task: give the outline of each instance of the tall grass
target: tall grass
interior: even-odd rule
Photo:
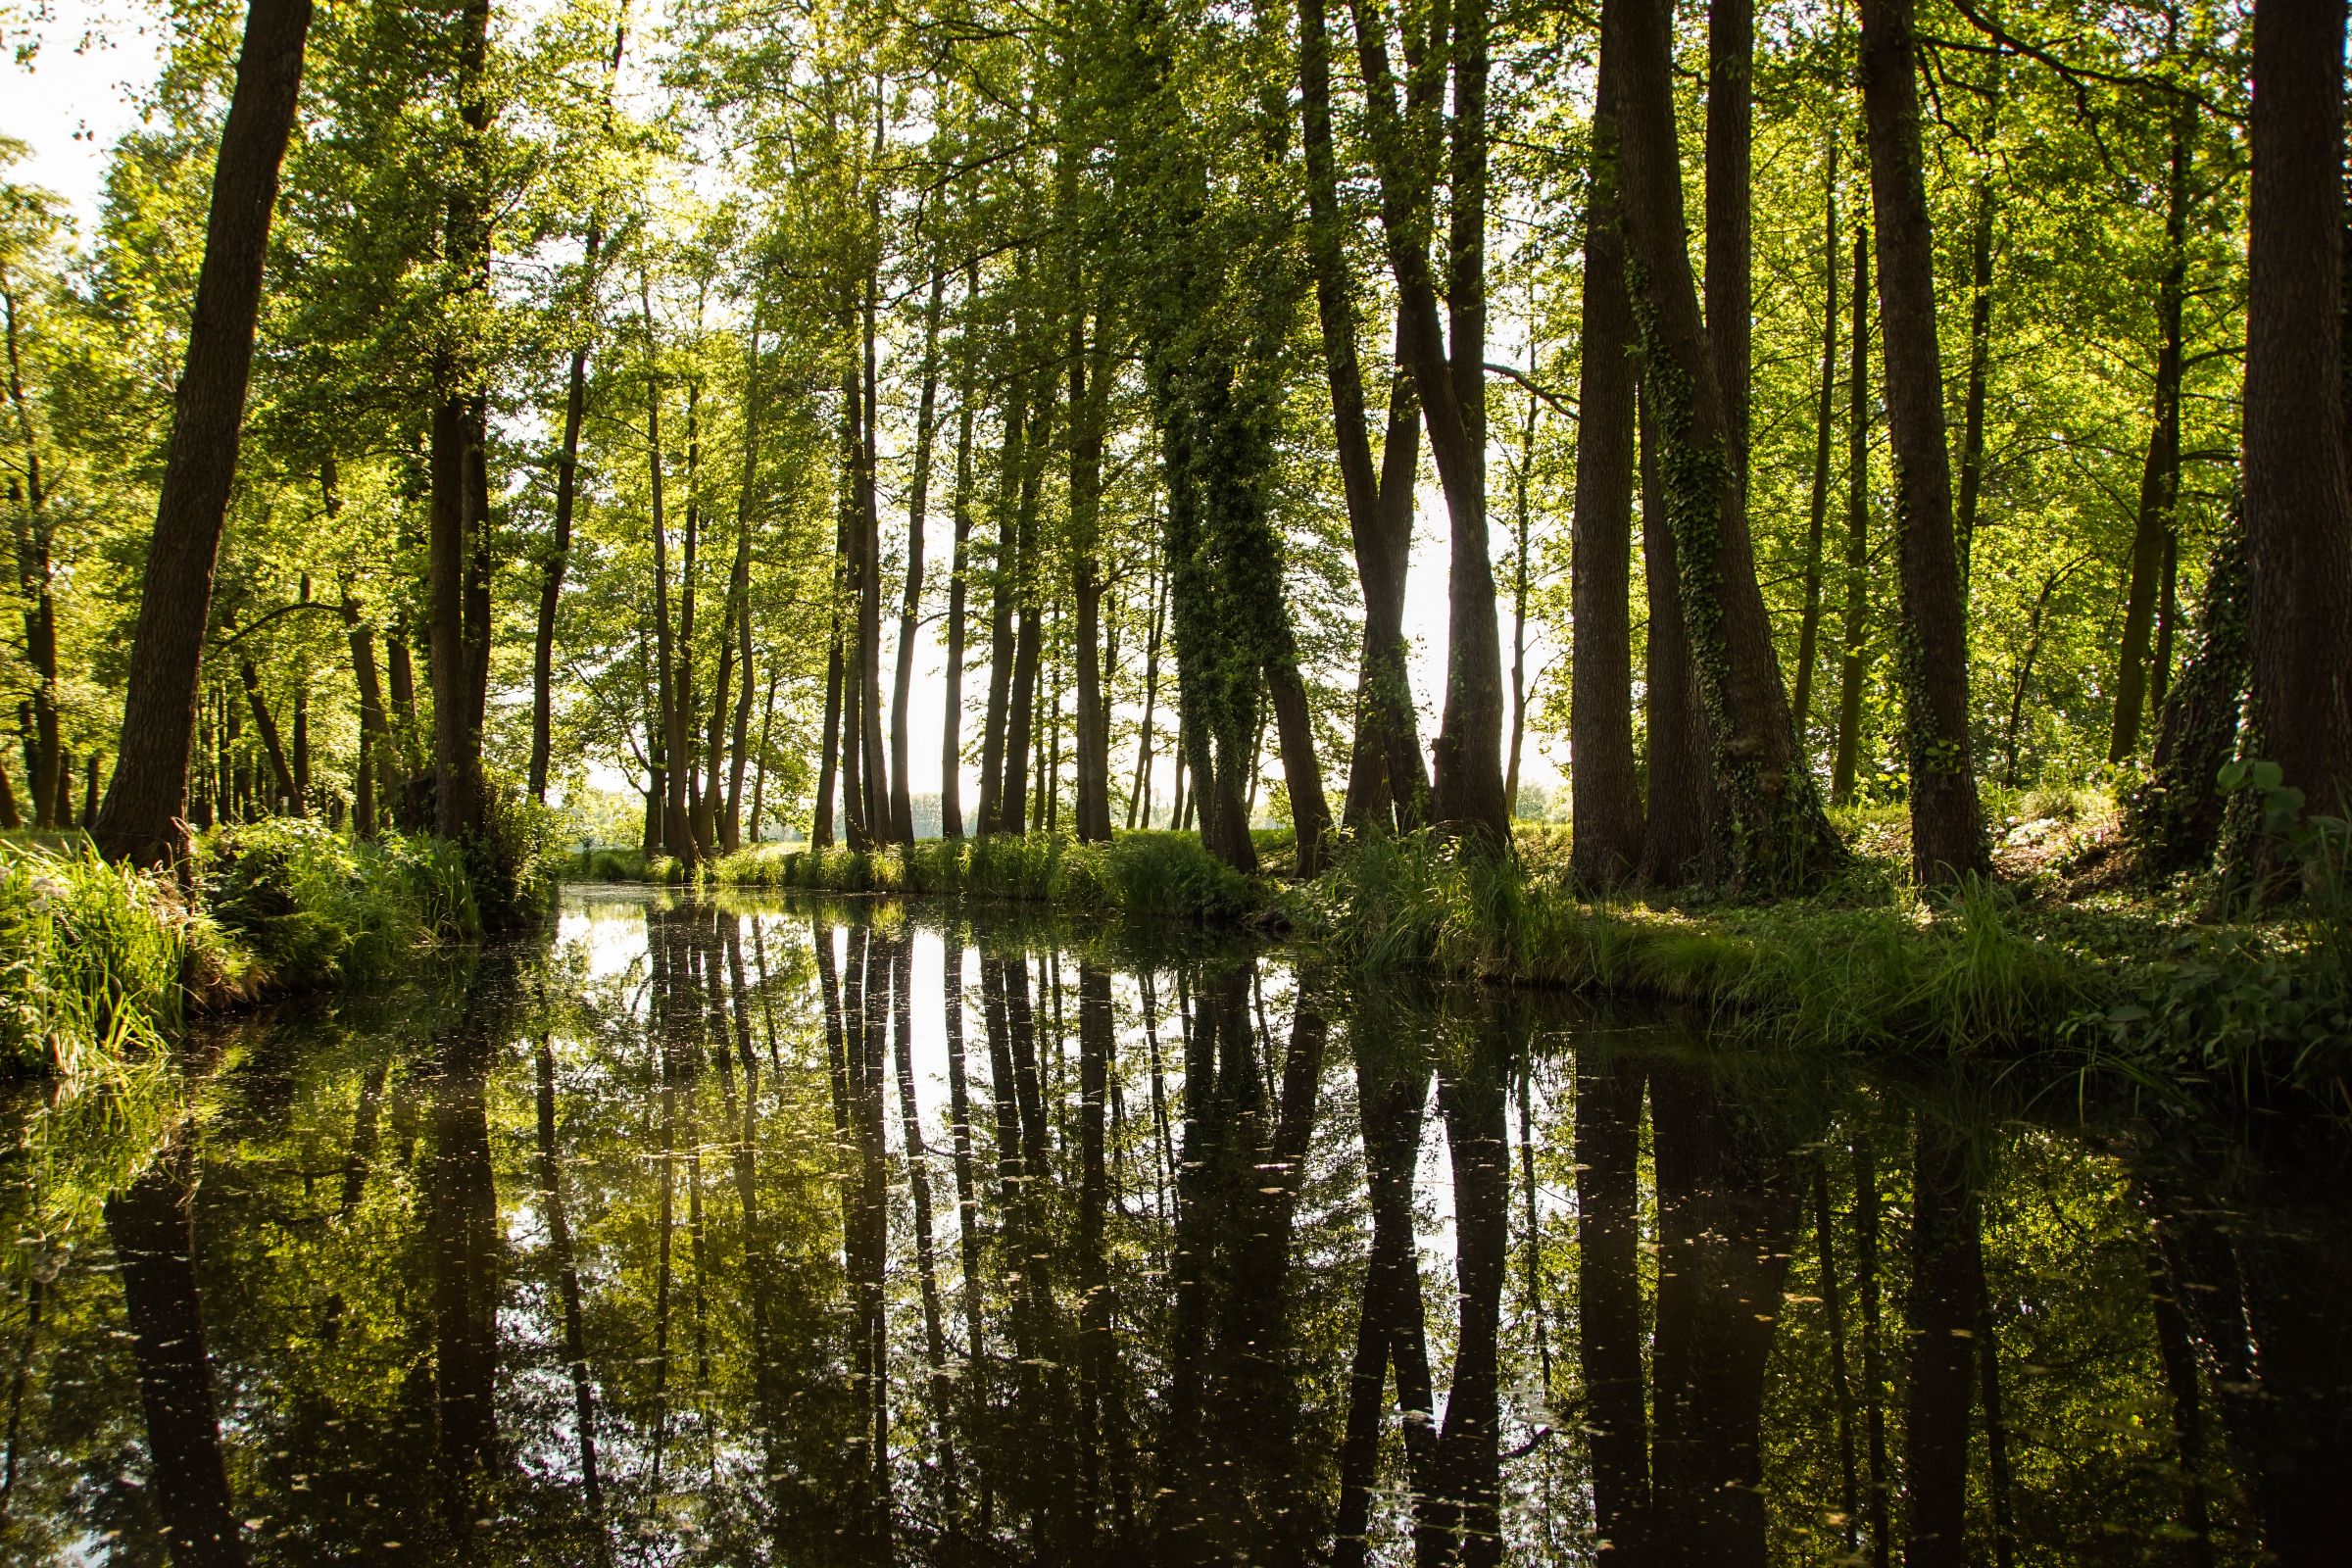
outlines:
[[[219,950],[218,932],[176,899],[168,885],[132,870],[110,865],[84,845],[65,850],[0,842],[0,1057],[17,1070],[52,1071],[75,1083],[104,1084],[133,1078],[182,1015],[182,970],[194,949]]]

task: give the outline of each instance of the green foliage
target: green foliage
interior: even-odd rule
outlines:
[[[182,1013],[181,971],[193,948],[219,944],[219,937],[179,903],[168,885],[134,871],[109,865],[86,847],[58,852],[0,841],[0,1062],[17,1071],[53,1071],[73,1083],[123,1081],[153,1056]]]
[[[479,898],[467,875],[468,857],[447,841],[390,835],[373,842],[354,840],[308,819],[273,818],[216,830],[199,841],[196,864],[198,896],[213,918],[251,953],[271,985],[292,989],[383,977],[421,945],[478,937],[483,928]]]

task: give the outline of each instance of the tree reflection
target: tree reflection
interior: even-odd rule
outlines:
[[[376,1555],[436,1561],[1403,1563],[1904,1561],[2330,1562],[2342,1540],[2352,1359],[2334,1303],[2349,1285],[2340,1204],[2273,1155],[2187,1156],[2154,1136],[1986,1114],[1984,1085],[1857,1082],[1673,1028],[1450,993],[1417,997],[1259,951],[1124,951],[990,913],[942,929],[896,911],[784,911],[689,900],[625,906],[598,949],[484,956],[417,991],[405,1014],[294,1024],[223,1076],[220,1114],[141,1152],[102,1213],[120,1284],[59,1241],[11,1277],[8,1546],[36,1558],[120,1531],[122,1560],[312,1562]],[[19,1235],[42,1234],[11,1187]]]

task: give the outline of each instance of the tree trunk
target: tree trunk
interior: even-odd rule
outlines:
[[[1675,537],[1665,497],[1644,385],[1639,415],[1642,496],[1642,529],[1648,608],[1646,675],[1647,794],[1641,876],[1653,886],[1676,887],[1711,876],[1714,866],[1709,826],[1711,808],[1706,727],[1690,663]]]
[[[661,409],[662,395],[649,287],[641,273],[641,299],[648,337],[647,389],[647,432],[651,503],[657,675],[656,697],[664,773],[661,835],[664,852],[690,864],[697,858],[686,808],[687,741],[684,716],[675,678],[680,663],[671,621]]]
[[[17,541],[24,632],[24,657],[35,677],[32,699],[37,754],[27,761],[37,827],[63,826],[60,808],[68,785],[61,762],[58,705],[58,669],[51,521],[46,505],[37,435],[23,381],[17,293],[0,264],[0,308],[4,308],[8,401],[16,418],[23,451],[24,480],[11,479],[7,488],[12,510],[23,510]]]
[[[961,730],[971,489],[975,377],[971,343],[972,325],[968,320],[960,329],[957,436],[953,513],[954,542],[945,636],[944,710],[941,760],[942,837],[960,840],[964,831],[961,796],[962,747]],[[977,270],[967,266],[964,306],[968,315],[976,309]]]
[[[1302,879],[1318,876],[1326,864],[1331,819],[1315,747],[1307,696],[1294,651],[1267,662],[1264,671],[1275,720],[1296,835],[1296,874]]]
[[[119,759],[94,836],[109,858],[155,865],[180,852],[204,639],[219,545],[238,452],[268,234],[283,154],[292,125],[312,7],[309,0],[251,0],[215,176],[183,372],[174,394],[173,420],[130,659]]]
[[[1004,830],[1003,802],[1006,757],[1006,727],[1011,706],[1019,561],[1019,516],[1020,475],[1027,466],[1028,402],[1026,386],[1016,382],[1006,400],[995,502],[999,525],[992,568],[990,681],[984,723],[977,831],[983,835]]]
[[[945,271],[934,268],[924,320],[924,341],[912,474],[907,507],[906,561],[895,663],[891,728],[892,826],[899,842],[909,847],[913,844],[912,808],[908,783],[909,718],[908,709],[924,574],[924,533],[934,446],[939,355],[938,339],[945,285]]]
[[[837,609],[832,617],[828,648],[825,702],[820,733],[819,768],[815,799],[812,805],[810,843],[813,849],[829,848],[834,840],[834,806],[836,793],[842,695],[841,621]]]
[[[559,452],[556,500],[551,534],[543,566],[534,645],[532,735],[526,784],[534,800],[545,802],[552,748],[553,656],[558,610],[567,565],[576,494],[579,439],[586,410],[589,344],[585,339],[571,350],[564,416]],[[603,234],[593,220],[586,234],[583,272],[591,291]]]
[[[2136,755],[2148,685],[2150,641],[2176,537],[2180,468],[2180,406],[2183,353],[2182,326],[2188,189],[2189,137],[2193,128],[2194,102],[2184,96],[2175,108],[2171,144],[2167,216],[2167,252],[2157,304],[2160,340],[2156,370],[2153,418],[2138,499],[2108,760],[2111,764],[2122,764]]]
[[[1748,477],[1752,250],[1751,186],[1753,19],[1752,0],[1708,0],[1708,67],[1704,134],[1704,316],[1711,357],[1721,396],[1727,448],[1733,478],[1744,501]]]
[[[1488,10],[1485,0],[1465,0],[1453,10],[1450,58],[1453,89],[1448,179],[1446,318],[1442,324],[1423,220],[1437,163],[1436,148],[1427,149],[1426,172],[1411,170],[1389,60],[1385,11],[1355,0],[1355,28],[1379,176],[1383,228],[1398,294],[1399,322],[1450,521],[1446,689],[1433,783],[1432,815],[1444,829],[1498,852],[1508,843],[1509,817],[1501,767],[1502,683],[1487,519],[1485,412],[1486,271]],[[1415,70],[1434,83],[1437,73]]]
[[[1634,325],[1626,286],[1615,107],[1622,52],[1611,33],[1602,50],[1592,130],[1593,157],[1586,224],[1577,470],[1572,527],[1571,722],[1572,871],[1588,887],[1606,888],[1634,876],[1643,859],[1643,817],[1632,734],[1630,580],[1637,424]]]
[[[1112,389],[1106,335],[1110,327],[1098,310],[1091,345],[1087,339],[1083,286],[1074,275],[1070,330],[1068,383],[1070,420],[1067,522],[1073,565],[1076,710],[1074,730],[1076,836],[1083,842],[1106,842],[1110,839],[1108,711],[1104,697],[1102,612],[1103,590],[1100,553],[1100,520],[1107,400]]]
[[[273,805],[294,816],[306,815],[301,793],[289,763],[279,731],[263,693],[257,667],[253,660],[249,656],[241,661],[239,668],[241,682],[270,765],[277,797]]]
[[[1310,262],[1313,268],[1336,448],[1365,611],[1345,819],[1351,830],[1373,821],[1410,826],[1426,819],[1427,782],[1402,651],[1401,619],[1419,445],[1419,414],[1408,375],[1400,372],[1408,349],[1399,325],[1382,460],[1376,469],[1370,448],[1351,278],[1346,261],[1331,123],[1329,35],[1324,0],[1302,0],[1299,50],[1304,159],[1308,177]]]
[[[2345,815],[2352,789],[2352,497],[2342,398],[2342,61],[2346,10],[2343,0],[2259,0],[2254,17],[2252,161],[2243,455],[2244,523],[2252,568],[2252,713],[2259,755],[2275,761],[2314,812]]]
[[[2253,587],[2244,530],[2233,511],[2213,549],[2198,609],[2196,642],[2162,709],[2148,781],[2127,802],[2127,834],[2139,849],[2142,872],[2157,878],[2212,861],[2220,841],[2224,805],[2216,777],[2237,749],[2240,710],[2249,676],[2249,624]]]
[[[1655,424],[1685,626],[1713,760],[1714,813],[1730,883],[1753,891],[1797,889],[1815,883],[1843,854],[1796,749],[1786,693],[1757,578],[1732,429],[1702,322],[1685,240],[1684,206],[1673,94],[1670,7],[1661,0],[1617,0],[1625,58],[1619,96],[1630,288],[1644,356],[1644,391]]]
[[[880,656],[882,610],[880,529],[877,492],[878,386],[875,279],[867,278],[862,315],[863,357],[858,407],[856,486],[860,544],[858,588],[860,735],[866,833],[875,844],[896,840],[885,739]]]
[[[433,696],[436,831],[459,839],[482,830],[486,806],[480,755],[489,650],[486,391],[479,383],[484,368],[454,346],[438,351],[432,378],[436,401],[430,429],[429,629]],[[490,0],[464,0],[455,85],[459,119],[464,128],[448,186],[443,237],[453,290],[449,313],[489,292],[490,227],[484,146],[490,116],[486,87]]]
[[[1838,806],[1850,805],[1854,798],[1861,746],[1862,709],[1868,665],[1870,547],[1869,542],[1869,226],[1858,220],[1854,242],[1849,370],[1847,522],[1843,563],[1846,595],[1841,637],[1839,711],[1833,765],[1832,800]]]
[[[1897,537],[1904,622],[1896,663],[1905,695],[1905,733],[1914,876],[1923,885],[1946,883],[1990,867],[1972,757],[1966,624],[1953,538],[1949,466],[1934,283],[1934,241],[1924,189],[1912,0],[1862,0],[1862,72],[1880,268],[1879,286],[1889,424],[1897,471]]]
[[[360,705],[360,760],[355,788],[355,826],[361,837],[373,837],[377,831],[375,779],[388,758],[386,711],[374,651],[373,630],[346,583],[341,602],[341,612],[347,630]]]
[[[1809,734],[1813,687],[1819,656],[1819,631],[1822,604],[1822,565],[1832,459],[1837,378],[1840,274],[1837,192],[1838,171],[1838,135],[1834,129],[1827,140],[1824,220],[1825,244],[1822,355],[1816,415],[1815,447],[1804,562],[1803,592],[1791,718],[1799,747],[1809,762],[1812,756]]]
[[[1160,646],[1165,623],[1167,586],[1165,576],[1154,566],[1151,589],[1152,609],[1148,631],[1145,664],[1145,707],[1139,732],[1137,759],[1126,822],[1129,831],[1152,827],[1152,749],[1158,691]]]

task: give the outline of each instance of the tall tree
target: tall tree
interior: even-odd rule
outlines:
[[[1573,808],[1572,867],[1582,883],[1602,888],[1631,875],[1642,860],[1642,816],[1632,731],[1630,589],[1632,503],[1637,425],[1634,321],[1626,288],[1616,108],[1623,48],[1614,31],[1603,38],[1592,126],[1592,165],[1585,226],[1578,456],[1572,529],[1571,788]]]
[[[1387,248],[1397,290],[1400,328],[1449,516],[1446,689],[1432,786],[1432,815],[1440,826],[1498,852],[1508,842],[1509,812],[1502,777],[1502,678],[1487,512],[1485,367],[1487,313],[1486,234],[1491,128],[1488,122],[1489,9],[1485,0],[1465,0],[1432,16],[1450,23],[1446,37],[1420,37],[1408,16],[1405,53],[1413,70],[1400,104],[1390,53],[1391,22],[1385,0],[1351,0]],[[1443,316],[1431,253],[1435,184],[1442,161],[1448,193]],[[1436,61],[1444,61],[1452,91],[1443,161],[1437,140]]]
[[[2344,201],[2341,167],[2342,59],[2346,22],[2344,0],[2259,0],[2254,12],[2249,277],[2243,438],[2244,521],[2253,580],[2251,633],[2254,750],[2279,765],[2285,781],[2317,811],[2339,814],[2352,805],[2352,475],[2339,389],[2343,384],[2342,319]]]
[[[93,835],[109,858],[156,864],[183,849],[189,756],[196,726],[201,654],[220,538],[238,454],[267,244],[283,157],[292,128],[312,10],[311,0],[251,0],[217,165],[183,372],[174,394],[172,426],[132,647],[117,764]]]
[[[1652,407],[1684,620],[1712,752],[1717,829],[1726,874],[1734,885],[1759,890],[1806,887],[1843,853],[1796,749],[1789,711],[1758,582],[1733,436],[1700,313],[1686,242],[1680,155],[1675,122],[1670,5],[1661,0],[1616,0],[1620,32],[1603,17],[1604,37],[1622,40],[1624,64],[1618,100],[1630,289],[1643,352],[1644,394]]]
[[[1934,239],[1925,192],[1912,0],[1861,0],[1863,86],[1879,261],[1879,285],[1888,416],[1897,478],[1897,549],[1903,611],[1896,664],[1906,700],[1905,738],[1914,876],[1923,884],[1937,884],[1989,868],[1989,860],[1973,763],[1965,615],[1952,531],[1950,478],[1934,282]]]

